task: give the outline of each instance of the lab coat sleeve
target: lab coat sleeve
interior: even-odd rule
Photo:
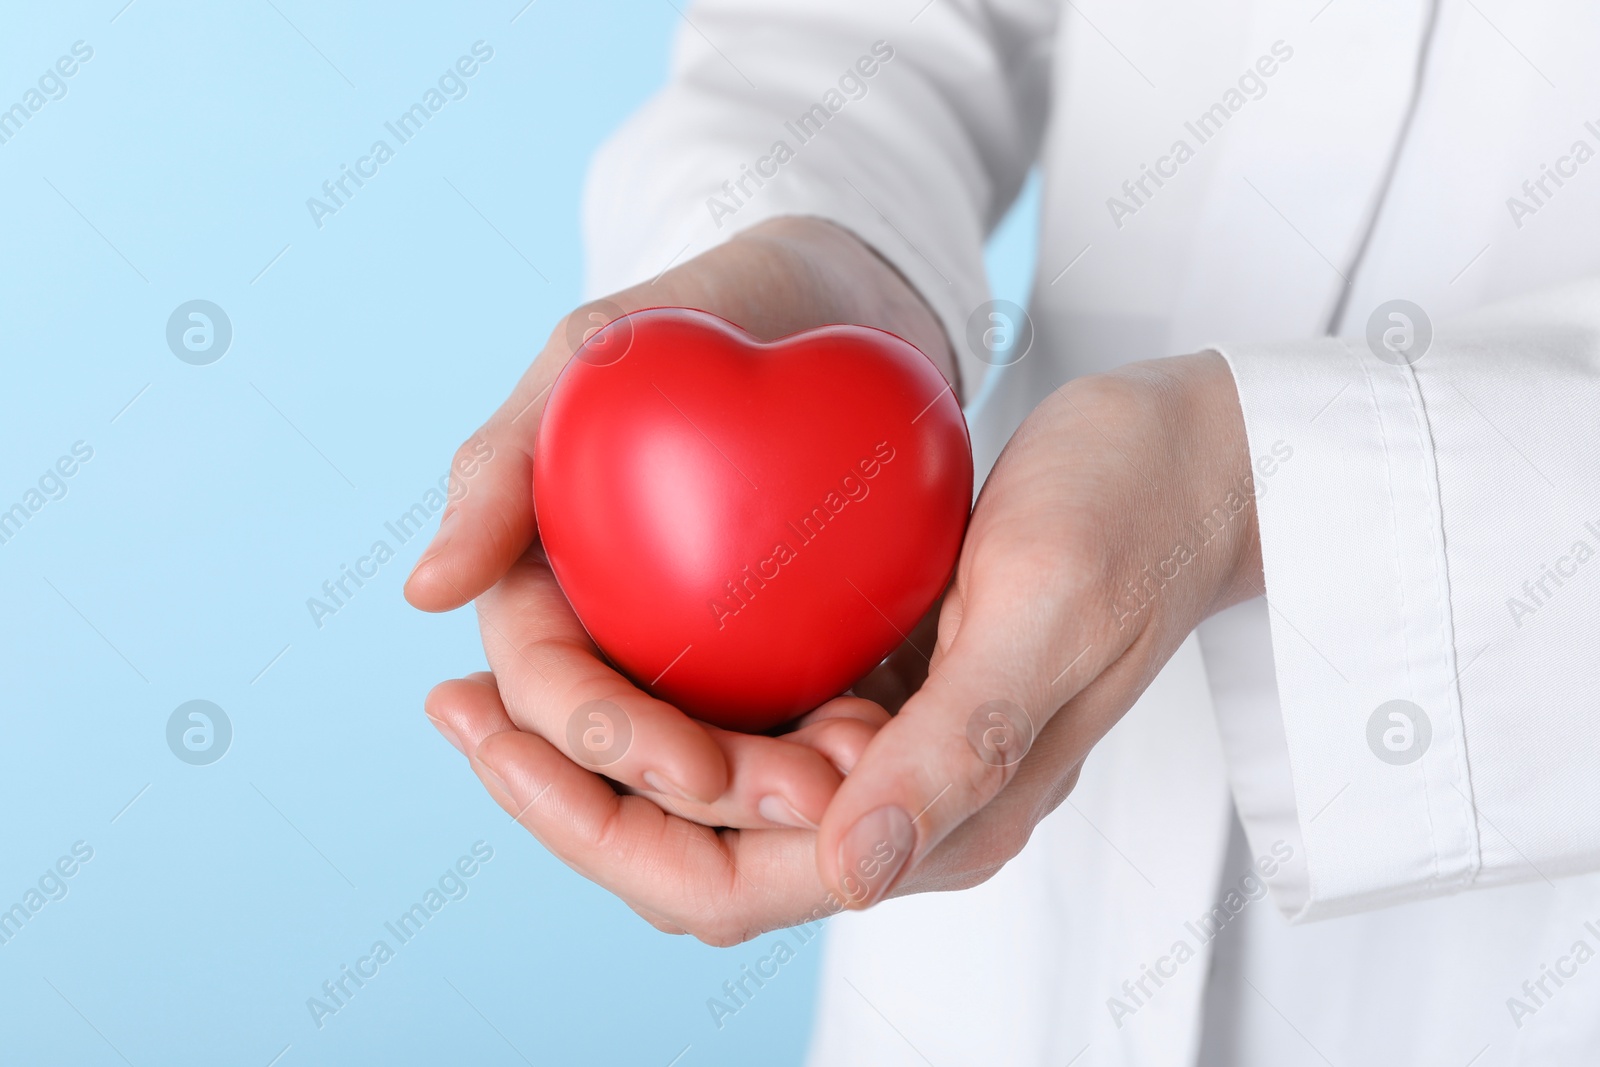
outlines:
[[[987,368],[963,343],[967,319],[987,297],[982,241],[1015,196],[1037,152],[1047,110],[1048,48],[1057,6],[1053,0],[777,0],[704,0],[685,9],[667,85],[600,148],[591,170],[584,209],[588,293],[597,296],[647,280],[763,220],[786,215],[822,216],[852,231],[895,266],[930,303],[956,351],[964,396],[973,397]]]
[[[1276,698],[1221,701],[1216,709],[1243,822],[1258,851],[1291,827],[1305,854],[1273,887],[1280,906],[1293,918],[1321,918],[1472,888],[1600,870],[1600,467],[1600,281],[1588,281],[1484,309],[1467,320],[1440,324],[1425,349],[1425,319],[1382,319],[1375,346],[1364,339],[1217,346],[1235,372],[1254,467]],[[1403,346],[1410,328],[1412,362],[1377,358],[1383,332]]]

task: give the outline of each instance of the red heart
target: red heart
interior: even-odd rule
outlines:
[[[857,326],[829,326],[763,344],[723,319],[691,309],[659,308],[619,317],[589,338],[559,376],[545,411],[534,458],[534,489],[541,538],[555,577],[591,636],[612,662],[646,690],[699,718],[725,727],[755,732],[788,720],[841,693],[897,647],[943,591],[953,571],[971,502],[973,472],[969,440],[959,403],[938,369],[912,345],[888,332]]]

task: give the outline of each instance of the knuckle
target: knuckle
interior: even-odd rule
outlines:
[[[974,871],[982,874],[982,880],[986,881],[1022,852],[1032,835],[1026,828],[1007,826],[997,828],[986,834],[977,845],[972,859]]]
[[[743,939],[719,929],[695,931],[694,936],[704,944],[710,947],[724,949],[734,947],[741,943]]]
[[[638,851],[628,842],[619,807],[611,806],[604,815],[587,821],[576,828],[580,855],[624,855]]]
[[[991,528],[978,546],[973,561],[975,579],[1002,587],[1036,589],[1055,604],[1077,604],[1110,587],[1114,569],[1111,547],[1103,534],[1092,530],[1074,530],[1071,525],[1038,530],[1030,524],[1009,523],[999,528]]]
[[[969,779],[969,787],[972,799],[976,802],[973,806],[975,810],[988,805],[1000,794],[1014,777],[1020,765],[1019,761],[995,765],[978,758],[975,762],[974,770]]]
[[[660,916],[632,902],[623,901],[636,915],[660,932],[681,937],[687,932],[678,924]]]
[[[1004,861],[992,863],[984,863],[954,875],[944,887],[954,891],[963,891],[983,884],[990,880],[1003,869]]]
[[[490,507],[483,510],[481,517],[482,527],[490,544],[501,550],[510,549],[515,550],[516,546],[525,545],[531,535],[531,521],[527,515],[514,515],[509,508]]]
[[[1035,740],[1035,722],[1021,705],[1009,700],[993,700],[977,705],[969,716],[961,743],[962,752],[949,764],[963,769],[969,810],[978,810],[990,803],[1013,781]]]
[[[1082,600],[1111,586],[1114,570],[1114,560],[1110,545],[1102,536],[1087,534],[1069,538],[1055,548],[1053,565],[1047,572],[1057,593],[1073,600]]]
[[[582,702],[576,682],[572,678],[574,656],[584,650],[565,638],[544,634],[523,638],[506,635],[493,628],[486,627],[485,646],[505,647],[510,653],[510,657],[495,657],[504,661],[497,669],[518,678],[519,691],[516,695],[521,703],[535,696],[555,707],[572,709]]]
[[[994,858],[999,865],[1003,865],[1022,853],[1031,839],[1031,826],[1020,824],[1007,827],[996,835],[995,846],[996,852]]]
[[[480,429],[459,446],[453,456],[450,469],[452,484],[458,479],[468,480],[495,456],[494,444],[485,429]]]
[[[689,933],[706,945],[716,948],[731,948],[750,940],[753,935],[742,924],[722,918],[713,916],[690,928]]]

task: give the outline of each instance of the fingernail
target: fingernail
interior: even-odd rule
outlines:
[[[654,791],[674,798],[681,801],[689,802],[691,798],[680,788],[669,780],[654,771],[645,771],[642,776],[647,786]]]
[[[459,515],[459,510],[447,513],[441,521],[440,526],[433,539],[417,561],[412,570],[413,574],[445,549],[454,533]]]
[[[781,825],[812,830],[817,830],[817,825],[800,814],[786,798],[778,795],[768,795],[759,800],[758,811],[762,818]]]
[[[443,737],[455,748],[464,755],[466,754],[463,742],[454,730],[442,720],[428,714],[429,720]]]
[[[915,839],[912,821],[903,809],[889,805],[877,809],[860,819],[845,836],[839,847],[840,887],[850,908],[867,908],[880,900],[910,858]]]

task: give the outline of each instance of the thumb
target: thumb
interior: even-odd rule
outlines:
[[[457,454],[451,486],[452,497],[438,534],[419,560],[405,586],[406,599],[422,610],[441,611],[459,607],[493,585],[528,548],[537,534],[532,484],[533,451],[543,410],[560,371],[575,355],[605,363],[621,358],[632,338],[626,327],[594,337],[600,329],[630,311],[669,306],[694,306],[733,322],[765,341],[828,323],[859,321],[898,333],[920,346],[954,380],[948,346],[929,308],[868,246],[844,229],[817,219],[771,219],[644,283],[587,304],[564,318],[505,404]],[[488,450],[494,458],[474,460],[475,451]]]
[[[434,538],[417,561],[403,592],[410,604],[425,611],[446,611],[462,606],[495,584],[526,551],[537,535],[532,478],[534,445],[549,393],[560,372],[580,346],[602,326],[623,314],[623,308],[603,299],[581,307],[563,319],[503,405],[456,452],[450,470],[449,500]]]
[[[1048,626],[1017,611],[988,610],[982,602],[965,604],[954,595],[946,600],[941,630],[956,629],[946,648],[935,652],[927,680],[896,717],[875,736],[830,803],[819,830],[817,853],[820,877],[851,907],[863,908],[882,900],[899,879],[974,814],[994,800],[1021,772],[1023,760],[1055,714],[1100,668],[1085,627],[1059,616]],[[984,851],[1012,849],[988,866],[997,866],[1019,851],[1031,826],[1019,826],[1016,840],[984,841]],[[1081,740],[1052,733],[1050,748],[1081,748]],[[1013,809],[1017,819],[1027,818],[1027,805]],[[1078,761],[1068,752],[1063,771]]]

